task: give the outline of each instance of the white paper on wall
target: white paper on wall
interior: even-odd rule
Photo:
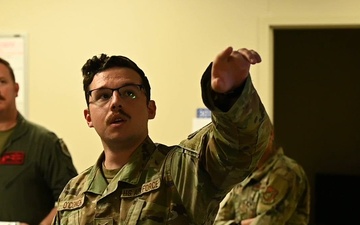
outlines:
[[[192,132],[196,131],[197,130],[211,122],[211,112],[209,109],[205,108],[198,108],[196,111],[196,118],[193,119],[192,126]]]

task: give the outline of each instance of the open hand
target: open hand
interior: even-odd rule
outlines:
[[[261,63],[261,57],[256,51],[243,48],[234,51],[232,47],[225,48],[225,50],[218,54],[213,63],[212,68],[211,86],[214,91],[220,93],[226,93],[231,91],[242,85],[244,81],[245,81],[249,74],[250,66],[252,64]]]

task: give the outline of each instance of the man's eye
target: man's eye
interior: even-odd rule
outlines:
[[[112,95],[110,94],[112,93],[102,93],[100,97],[98,98],[100,99],[102,99],[107,100],[105,99],[110,99]]]
[[[97,100],[106,100],[110,99],[112,95],[112,91],[102,90],[98,90],[93,94],[95,94],[94,98]]]
[[[123,95],[124,97],[135,98],[136,96],[134,92],[132,91],[127,90],[129,91],[124,91]]]

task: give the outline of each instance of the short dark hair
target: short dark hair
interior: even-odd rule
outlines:
[[[139,68],[135,62],[124,56],[119,55],[113,56],[109,56],[105,54],[101,54],[100,56],[94,56],[85,63],[82,68],[83,82],[83,89],[85,94],[86,101],[89,106],[89,86],[93,80],[94,76],[98,73],[111,68],[120,67],[124,67],[132,69],[137,72],[140,76],[142,80],[142,84],[144,88],[148,103],[150,100],[150,90],[151,90],[149,82],[143,70]]]
[[[10,72],[11,77],[14,82],[16,82],[14,72],[9,62],[2,58],[0,58],[0,64],[2,64],[6,66]]]

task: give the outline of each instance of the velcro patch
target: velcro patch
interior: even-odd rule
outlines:
[[[64,139],[59,139],[60,146],[63,153],[67,156],[71,158],[71,155],[64,141],[62,140]]]
[[[79,208],[83,205],[84,201],[84,196],[80,196],[82,197],[70,200],[67,200],[59,202],[58,203],[58,210],[69,210]]]
[[[125,189],[123,190],[122,191],[121,197],[133,197],[138,196],[145,193],[158,189],[160,186],[160,178],[158,178],[154,180],[146,183],[141,186],[141,187]]]
[[[279,191],[273,187],[272,186],[268,186],[270,187],[267,187],[266,191],[263,193],[262,200],[264,204],[270,204],[274,203],[275,200],[277,195],[278,195]]]
[[[0,159],[0,164],[3,165],[22,165],[24,162],[25,157],[25,153],[20,151],[15,151],[17,152],[7,152],[2,155]]]

